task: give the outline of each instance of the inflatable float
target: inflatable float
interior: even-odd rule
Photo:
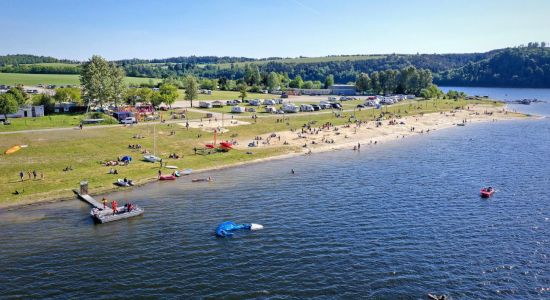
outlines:
[[[22,149],[22,148],[29,147],[26,145],[16,145],[8,149],[3,153],[6,154],[11,154],[16,152]]]
[[[253,223],[237,224],[233,222],[227,221],[218,225],[215,232],[217,237],[230,237],[233,235],[232,231],[241,230],[258,230],[263,229],[263,225]]]

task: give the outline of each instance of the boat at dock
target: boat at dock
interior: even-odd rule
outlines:
[[[144,214],[144,210],[140,207],[134,204],[128,205],[118,208],[115,213],[112,208],[106,207],[104,208],[103,204],[96,200],[94,198],[87,194],[87,191],[83,192],[82,186],[81,191],[73,190],[74,193],[82,200],[93,206],[92,211],[91,209],[90,214],[93,219],[95,223],[101,223],[99,224],[135,217]]]
[[[119,220],[137,216],[141,215],[144,212],[142,208],[136,205],[131,205],[130,210],[128,206],[124,206],[119,209],[118,208],[115,214],[112,209],[105,209],[93,208],[90,213],[92,217],[96,223],[105,223]]]

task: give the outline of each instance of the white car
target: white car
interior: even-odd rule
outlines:
[[[136,119],[133,117],[127,117],[120,121],[123,124],[133,124],[137,123]]]

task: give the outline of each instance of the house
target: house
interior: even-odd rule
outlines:
[[[68,102],[64,102],[62,103],[56,103],[54,107],[54,111],[55,113],[70,112],[71,108],[76,106],[76,104],[74,103]]]
[[[245,112],[245,108],[241,106],[233,106],[231,109],[231,113],[243,113]]]
[[[293,95],[327,95],[331,94],[331,90],[329,89],[305,89],[293,88],[289,88],[287,91],[288,94]]]
[[[341,95],[352,96],[356,95],[356,87],[355,85],[336,84],[329,86],[329,90],[330,89],[332,94],[337,95]]]
[[[211,103],[212,107],[223,107],[224,105],[225,104],[221,101],[218,100],[214,101]]]
[[[212,103],[208,102],[204,102],[203,101],[199,102],[199,107],[202,108],[212,108]]]
[[[19,108],[18,112],[17,112],[13,114],[8,114],[7,117],[10,118],[17,118],[38,117],[43,117],[44,115],[44,107],[45,106],[42,105],[38,106],[23,106]],[[4,115],[0,115],[0,120],[4,120],[5,116]]]

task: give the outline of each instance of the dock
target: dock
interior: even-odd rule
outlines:
[[[73,190],[73,191],[78,197],[80,199],[86,202],[95,208],[103,210],[103,204],[99,202],[89,195],[87,194],[82,194],[77,190]]]
[[[105,223],[129,218],[141,215],[145,212],[143,209],[136,205],[129,211],[124,206],[119,209],[117,209],[117,213],[114,213],[112,209],[108,207],[103,208],[103,204],[98,201],[88,194],[83,193],[77,190],[72,190],[78,197],[80,199],[88,203],[93,207],[90,214],[96,223]]]

